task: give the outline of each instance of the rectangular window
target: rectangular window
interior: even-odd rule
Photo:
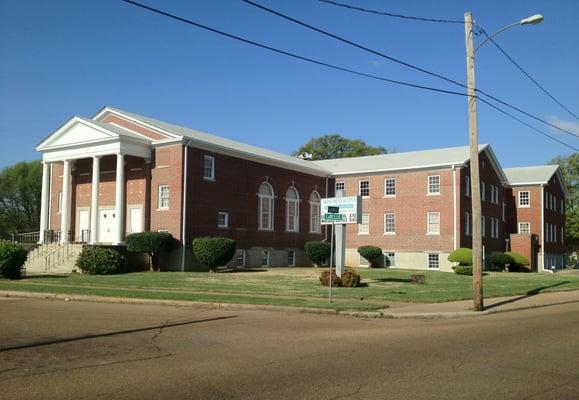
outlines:
[[[64,193],[60,192],[58,194],[58,213],[61,214],[62,212],[62,208],[63,194]]]
[[[203,176],[205,180],[214,180],[215,178],[215,160],[213,156],[205,155],[204,158],[204,176]]]
[[[557,242],[557,230],[556,225],[553,225],[553,242]]]
[[[481,193],[481,197],[482,201],[486,201],[486,185],[484,181],[481,181],[481,188],[480,186]]]
[[[530,207],[530,192],[528,191],[521,191],[519,192],[518,193],[518,203],[519,207]]]
[[[370,191],[370,187],[369,182],[368,180],[364,180],[359,182],[359,195],[363,197],[369,197]]]
[[[502,221],[505,222],[506,220],[506,205],[504,201],[502,203]]]
[[[295,266],[295,251],[288,251],[287,257],[288,256],[287,260],[288,266],[292,266],[291,267]]]
[[[560,232],[561,234],[560,239],[561,243],[564,243],[564,227],[561,227],[561,232]]]
[[[427,192],[429,195],[436,194],[440,194],[440,176],[436,175],[437,176],[428,176],[428,187]]]
[[[469,213],[467,211],[465,214],[465,234],[466,236],[470,236],[471,234],[471,217]]]
[[[494,238],[498,238],[499,236],[499,222],[497,218],[492,218],[492,237]]]
[[[470,180],[470,176],[465,176],[465,195],[468,197],[470,197],[471,191]]]
[[[369,261],[360,255],[359,256],[359,266],[368,266],[370,265]]]
[[[169,209],[169,192],[170,186],[168,185],[161,185],[159,186],[158,197],[158,209]]]
[[[245,267],[246,265],[246,251],[244,250],[238,250],[236,256],[235,264],[236,262],[236,267]]]
[[[521,234],[528,235],[531,233],[530,228],[530,223],[528,222],[519,222],[518,227],[518,233]]]
[[[383,252],[384,260],[384,266],[387,267],[394,267],[396,266],[396,262],[395,253],[393,252]]]
[[[396,214],[394,213],[385,213],[384,216],[384,234],[395,234],[396,224]]]
[[[563,214],[564,212],[564,201],[565,200],[561,199],[560,204],[560,213]]]
[[[321,224],[320,203],[318,202],[310,202],[310,233],[321,233]]]
[[[286,205],[286,209],[287,213],[286,218],[286,230],[289,232],[299,232],[299,202],[296,200],[287,200]]]
[[[440,234],[440,212],[428,212],[427,215],[427,234]]]
[[[485,216],[481,216],[481,233],[482,237],[485,237],[486,235],[486,220]]]
[[[345,182],[336,182],[335,185],[335,192],[336,198],[340,193],[343,195],[345,195]]]
[[[386,178],[384,182],[384,196],[387,197],[394,197],[396,194],[396,178]]]
[[[261,266],[268,267],[270,263],[270,252],[267,250],[262,250],[261,253]]]
[[[427,265],[429,269],[438,269],[440,268],[439,259],[439,254],[437,253],[428,253],[427,256]]]
[[[219,212],[218,215],[218,227],[221,228],[228,228],[229,225],[228,224],[229,214],[226,212]]]
[[[362,223],[358,225],[358,234],[369,234],[369,214],[362,213]]]

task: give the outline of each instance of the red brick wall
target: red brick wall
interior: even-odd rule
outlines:
[[[549,181],[544,190],[546,196],[550,194],[555,197],[555,207],[548,209],[546,208],[547,204],[547,200],[545,197],[545,207],[544,222],[555,225],[556,235],[556,241],[547,242],[547,234],[545,230],[545,252],[550,253],[558,253],[560,254],[565,252],[565,247],[564,240],[561,240],[561,227],[565,227],[565,200],[563,206],[563,212],[561,212],[561,200],[564,199],[564,193],[556,173]]]

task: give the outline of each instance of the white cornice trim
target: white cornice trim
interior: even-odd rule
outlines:
[[[372,170],[352,171],[335,173],[331,173],[331,177],[338,177],[348,175],[356,175],[373,174],[385,172],[406,171],[411,171],[429,169],[438,169],[451,168],[455,167],[458,168],[462,168],[465,164],[461,161],[457,162],[452,162],[440,164],[433,164],[421,166],[413,166],[394,168],[378,169]]]

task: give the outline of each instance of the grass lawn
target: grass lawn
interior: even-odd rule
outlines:
[[[421,302],[426,303],[470,299],[472,295],[471,277],[442,272],[393,269],[359,269],[364,287],[356,288],[335,288],[333,293],[335,302],[330,305],[327,300],[328,289],[320,285],[318,279],[322,269],[306,268],[271,268],[212,274],[201,272],[180,273],[174,272],[159,273],[145,272],[106,276],[91,276],[75,274],[30,277],[26,279],[14,281],[0,280],[0,290],[29,291],[49,293],[84,294],[114,297],[143,298],[246,304],[273,305],[343,310],[373,310],[386,308],[389,302]],[[483,277],[485,297],[533,294],[556,291],[579,290],[579,272],[567,271],[554,274],[520,273],[489,273]],[[410,284],[410,276],[417,273],[425,274],[427,283],[423,285]]]

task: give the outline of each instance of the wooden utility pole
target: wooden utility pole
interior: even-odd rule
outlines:
[[[474,33],[473,28],[472,16],[470,12],[465,12],[465,22],[466,54],[467,68],[468,104],[470,148],[470,176],[472,208],[472,240],[473,274],[473,299],[475,311],[484,311],[483,298],[482,263],[481,201],[480,184],[479,161],[477,115],[475,83],[475,50],[473,42]]]

